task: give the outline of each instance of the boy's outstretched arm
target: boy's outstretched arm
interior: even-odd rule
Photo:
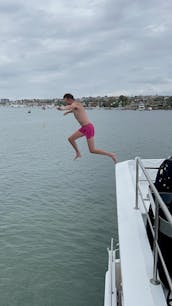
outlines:
[[[67,110],[72,111],[72,106],[70,105],[66,105],[68,106],[59,106],[58,109],[61,110]]]
[[[62,110],[66,110],[68,111],[63,114],[66,115],[73,112],[73,106],[72,105],[69,105],[65,106],[60,106],[56,109]]]
[[[66,115],[73,112],[74,111],[70,110],[66,112],[63,114]]]

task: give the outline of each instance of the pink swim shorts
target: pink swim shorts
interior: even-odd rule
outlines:
[[[92,123],[89,123],[85,125],[80,128],[79,131],[86,136],[87,139],[89,139],[94,136],[94,127]]]

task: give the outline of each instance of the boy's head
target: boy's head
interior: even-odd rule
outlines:
[[[74,98],[72,94],[68,93],[66,93],[63,97],[64,101],[68,104],[70,104],[74,102]]]

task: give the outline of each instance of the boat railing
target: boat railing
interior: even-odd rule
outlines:
[[[106,283],[105,288],[107,287],[108,289],[106,291],[104,305],[113,306],[113,305],[117,305],[117,301],[116,284],[116,275],[115,270],[116,254],[117,250],[114,250],[113,243],[113,237],[111,240],[111,247],[107,249],[109,257],[108,267],[108,271],[106,274]]]
[[[168,223],[168,227],[169,225],[171,230],[172,226],[172,216],[169,211],[166,205],[162,199],[158,191],[155,186],[151,177],[148,171],[148,169],[159,169],[156,167],[144,167],[143,163],[139,157],[136,157],[136,190],[135,209],[139,209],[140,198],[144,207],[152,235],[153,239],[153,276],[150,280],[152,284],[157,285],[160,283],[158,279],[158,258],[160,259],[163,269],[165,275],[170,289],[172,292],[172,282],[166,265],[159,245],[158,242],[158,235],[160,227],[160,213],[159,215],[160,209],[161,209],[165,216]],[[139,179],[140,173],[141,171],[144,175],[144,181],[146,180],[148,184],[150,190],[154,197],[152,197],[153,202],[155,209],[155,216],[154,214],[155,221],[153,226],[149,216],[145,201],[148,201],[148,198],[145,198],[142,191],[140,186],[140,182],[143,181],[143,179]]]

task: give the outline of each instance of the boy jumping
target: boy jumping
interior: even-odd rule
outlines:
[[[67,106],[62,106],[57,109],[64,110],[68,110],[63,114],[66,115],[70,113],[73,113],[76,119],[82,127],[68,138],[69,141],[73,147],[76,153],[76,155],[74,158],[74,160],[82,156],[81,155],[81,154],[76,143],[76,140],[81,137],[86,136],[87,141],[90,153],[97,154],[105,155],[111,157],[115,163],[117,161],[116,156],[114,153],[109,152],[105,151],[95,148],[94,141],[94,127],[92,123],[90,122],[88,118],[85,110],[82,104],[74,99],[73,95],[66,93],[63,98]]]

